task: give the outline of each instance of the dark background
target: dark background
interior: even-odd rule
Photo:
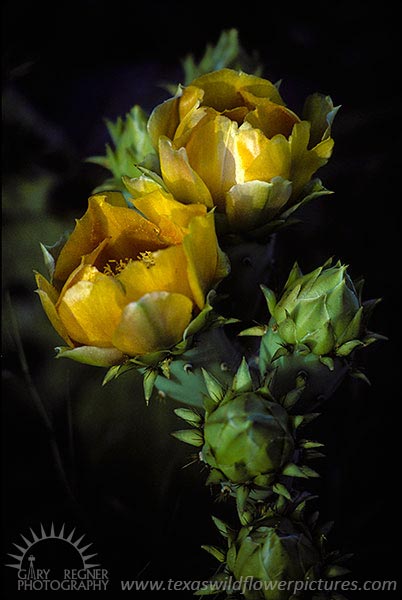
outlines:
[[[182,79],[180,60],[190,52],[200,59],[207,43],[216,43],[222,29],[237,28],[245,51],[258,53],[266,78],[282,81],[281,93],[288,105],[298,112],[307,94],[320,90],[342,106],[332,131],[336,142],[333,158],[320,174],[326,186],[336,193],[303,210],[304,224],[281,234],[279,263],[287,269],[296,258],[306,272],[333,255],[350,265],[351,275],[366,278],[365,298],[383,297],[372,319],[372,329],[391,338],[362,352],[361,363],[373,385],[347,381],[337,392],[314,427],[314,435],[326,444],[326,457],[319,466],[322,478],[316,485],[322,518],[336,521],[331,543],[353,554],[352,580],[396,580],[399,568],[397,560],[399,449],[399,351],[397,339],[399,258],[400,152],[400,37],[396,2],[370,5],[364,2],[283,4],[253,3],[105,2],[84,0],[66,3],[3,2],[3,520],[4,562],[30,528],[74,527],[93,544],[101,565],[109,571],[115,595],[120,579],[202,579],[212,575],[216,563],[199,548],[202,543],[220,543],[208,517],[223,510],[203,485],[204,475],[197,464],[182,470],[192,453],[168,434],[179,426],[170,404],[144,406],[139,381],[131,375],[101,388],[102,370],[54,360],[53,347],[59,343],[34,294],[33,268],[43,272],[39,241],[50,244],[84,212],[88,195],[108,174],[102,169],[83,160],[90,155],[103,153],[109,139],[103,118],[116,119],[138,103],[147,111],[168,96],[161,84]],[[6,597],[14,597],[16,571],[5,568]],[[52,424],[52,434],[40,412],[44,405]],[[363,598],[382,598],[384,593],[363,594]],[[57,467],[58,451],[63,465],[62,471]]]

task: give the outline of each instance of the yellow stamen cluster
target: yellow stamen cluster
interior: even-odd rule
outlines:
[[[114,276],[122,272],[126,267],[132,260],[131,258],[127,258],[123,259],[116,260],[111,258],[104,267],[103,273],[109,276]]]
[[[151,268],[149,267],[155,266],[155,259],[152,252],[148,250],[143,252],[142,253],[141,251],[137,257],[138,260],[143,262],[145,264],[146,268]]]

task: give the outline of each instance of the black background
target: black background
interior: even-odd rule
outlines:
[[[190,52],[200,59],[207,43],[215,43],[222,29],[237,27],[242,45],[250,53],[257,51],[267,79],[282,79],[281,96],[297,113],[306,95],[320,90],[342,107],[333,126],[334,156],[320,174],[326,186],[336,194],[304,210],[304,224],[281,235],[281,262],[288,267],[297,258],[306,272],[332,255],[349,264],[352,276],[365,275],[365,298],[383,297],[372,319],[372,329],[391,338],[362,353],[361,362],[373,385],[347,382],[337,393],[315,427],[315,435],[325,443],[327,457],[321,465],[322,478],[316,485],[323,519],[334,519],[333,545],[354,553],[351,579],[394,580],[398,575],[399,475],[399,352],[398,344],[400,213],[400,40],[397,3],[368,4],[364,2],[283,4],[257,3],[104,2],[87,0],[65,3],[3,2],[3,176],[6,184],[45,171],[55,177],[42,215],[34,217],[45,235],[47,219],[69,224],[85,210],[87,196],[106,174],[101,168],[84,162],[87,155],[102,154],[109,139],[102,119],[115,119],[137,104],[148,110],[168,96],[161,83],[182,78],[180,60]],[[18,279],[18,262],[29,261],[27,240],[7,236],[4,251],[4,326],[3,501],[4,561],[21,534],[53,522],[60,528],[63,521],[94,543],[101,565],[109,570],[115,595],[119,579],[201,579],[212,574],[215,562],[199,548],[202,543],[219,543],[208,516],[221,510],[204,486],[198,466],[180,469],[191,457],[168,433],[178,425],[169,405],[144,408],[138,382],[131,380],[102,389],[100,370],[54,361],[52,347],[58,343],[37,304],[33,279]],[[7,305],[9,296],[16,309],[31,377],[53,421],[57,440],[74,495],[72,500],[59,478],[46,429],[36,409],[21,363]],[[26,220],[26,206],[19,207],[16,193],[11,215],[8,204],[3,230],[15,225],[16,214]],[[16,572],[5,568],[6,597],[13,597]],[[41,269],[37,254],[32,255],[30,270]],[[361,595],[365,598],[383,598],[379,592]],[[55,242],[42,238],[29,244]],[[34,333],[46,330],[38,340]]]

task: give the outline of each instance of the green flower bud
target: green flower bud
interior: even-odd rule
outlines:
[[[242,591],[246,600],[288,600],[294,592],[291,582],[302,581],[309,570],[320,562],[320,554],[313,542],[309,533],[285,517],[267,518],[255,528],[245,527],[241,529],[235,543],[236,551],[230,550],[227,557],[228,567],[233,573],[237,580],[244,583]],[[286,585],[277,585],[281,582],[290,582]]]
[[[202,457],[205,462],[222,473],[225,478],[231,482],[238,484],[251,483],[264,486],[270,483],[282,468],[290,459],[294,450],[294,440],[289,427],[289,418],[285,409],[277,403],[266,400],[257,393],[245,392],[220,403],[206,418],[204,430],[204,445],[202,449]]]
[[[261,375],[272,374],[269,386],[272,394],[278,401],[292,389],[301,375],[305,380],[303,399],[306,407],[311,409],[311,402],[319,403],[331,396],[348,373],[354,376],[364,378],[363,374],[353,368],[352,353],[358,348],[365,347],[378,340],[386,340],[384,336],[368,331],[367,326],[370,315],[379,300],[361,301],[362,280],[354,284],[347,272],[347,267],[338,261],[334,266],[331,260],[305,276],[295,263],[278,301],[274,292],[265,286],[261,286],[266,299],[271,318],[267,326],[259,326],[243,331],[241,335],[262,335],[259,356],[259,366]]]
[[[358,346],[365,346],[382,337],[368,332],[366,328],[368,316],[377,301],[360,302],[360,294],[347,272],[347,267],[338,261],[334,266],[329,260],[327,264],[303,276],[297,264],[292,269],[281,296],[278,301],[271,290],[263,288],[271,315],[268,329],[263,339],[263,362],[268,363],[287,353],[299,352],[305,355],[311,353],[318,357],[342,358],[350,355]],[[332,367],[332,362],[327,365]]]

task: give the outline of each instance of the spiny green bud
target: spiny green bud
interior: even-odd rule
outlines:
[[[244,582],[252,580],[254,584],[246,585],[242,591],[246,600],[288,600],[295,591],[291,586],[279,586],[274,584],[285,581],[290,582],[302,581],[310,569],[320,563],[320,553],[316,547],[307,529],[300,527],[286,517],[272,517],[264,520],[254,527],[243,527],[240,531],[237,539],[227,555],[227,566],[237,579]]]
[[[265,330],[262,342],[262,362],[264,366],[287,354],[297,352],[304,355],[312,353],[332,370],[333,364],[332,359],[348,357],[357,348],[365,346],[384,337],[367,331],[367,323],[371,312],[378,300],[361,301],[361,291],[362,283],[355,285],[347,272],[347,267],[338,261],[334,266],[331,260],[310,273],[303,275],[296,262],[291,272],[278,301],[273,291],[262,286],[271,316],[269,323]],[[242,335],[252,335],[252,329],[242,333]]]
[[[272,317],[267,335],[273,356],[283,344],[292,347],[303,346],[316,355],[321,356],[333,354],[346,357],[356,347],[363,344],[364,322],[364,308],[360,301],[358,293],[347,271],[347,267],[339,262],[332,266],[329,262],[310,273],[303,275],[296,263],[291,273],[280,298],[276,303],[273,294],[265,291]]]
[[[278,300],[273,291],[262,286],[271,317],[267,326],[254,327],[245,331],[240,335],[262,335],[259,359],[260,370],[263,377],[267,372],[276,371],[276,377],[270,389],[274,396],[278,398],[287,393],[299,376],[304,373],[307,383],[304,398],[328,398],[351,369],[353,351],[385,337],[367,330],[368,319],[378,300],[361,301],[361,290],[363,282],[354,283],[347,272],[347,267],[339,262],[335,264],[330,260],[317,269],[304,276],[296,262]]]
[[[266,486],[271,482],[286,463],[290,461],[294,450],[294,439],[291,432],[288,414],[284,408],[275,402],[268,401],[257,393],[253,392],[246,392],[225,399],[211,412],[206,417],[204,429],[204,444],[201,455],[203,460],[222,474],[222,478],[236,484],[252,483],[257,486]]]

